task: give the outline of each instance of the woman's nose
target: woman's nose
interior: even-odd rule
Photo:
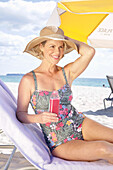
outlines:
[[[59,48],[56,47],[55,49],[55,53],[59,54],[60,51]]]

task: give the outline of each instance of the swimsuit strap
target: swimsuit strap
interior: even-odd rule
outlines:
[[[67,85],[68,83],[67,79],[64,69],[64,67],[62,67],[63,74],[66,82]]]
[[[34,71],[32,71],[35,84],[35,90],[37,90],[37,81],[36,76]]]

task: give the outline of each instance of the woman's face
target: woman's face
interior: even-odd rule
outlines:
[[[54,64],[57,64],[63,56],[64,54],[64,45],[63,41],[51,40],[47,40],[45,44],[45,45],[40,44],[40,48],[43,53],[43,55],[44,59],[45,59]]]

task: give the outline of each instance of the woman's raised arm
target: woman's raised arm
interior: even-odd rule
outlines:
[[[66,66],[68,71],[70,72],[70,77],[72,81],[76,78],[86,69],[93,57],[95,53],[95,49],[92,47],[84,43],[70,38],[65,36],[65,38],[73,42],[77,45],[78,51],[78,52],[80,55],[80,57],[75,60],[75,61],[71,63]]]

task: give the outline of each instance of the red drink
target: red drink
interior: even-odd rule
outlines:
[[[53,113],[56,113],[58,116],[59,110],[59,106],[60,100],[58,99],[50,99],[50,110],[49,111]]]
[[[49,112],[56,113],[58,116],[59,110],[60,99],[57,91],[53,91],[53,92],[50,97],[49,110]]]

